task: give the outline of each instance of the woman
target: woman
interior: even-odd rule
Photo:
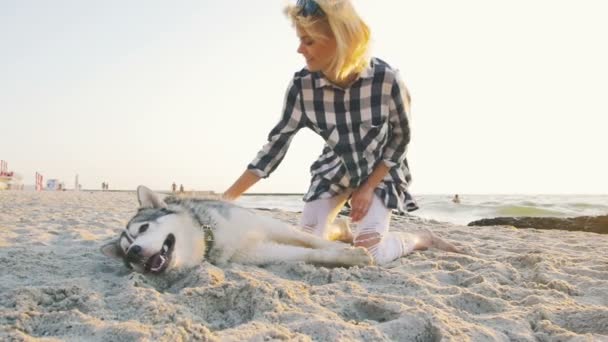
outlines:
[[[411,179],[405,155],[410,138],[409,120],[410,96],[397,71],[379,59],[367,57],[371,32],[348,0],[299,0],[295,6],[288,6],[285,11],[295,27],[300,41],[297,51],[306,59],[306,67],[295,74],[287,90],[282,118],[269,134],[268,141],[247,169],[223,195],[228,201],[237,198],[260,179],[268,177],[281,162],[294,135],[302,128],[307,127],[323,137],[326,142],[321,155],[311,166],[312,180],[308,191],[304,198],[305,204],[301,220],[302,229],[319,236],[343,240],[352,239],[353,245],[367,248],[378,264],[387,263],[416,249],[424,249],[441,241],[429,232],[414,234],[388,232],[392,209],[406,208],[409,212],[418,208],[406,190]],[[354,237],[344,225],[336,237],[332,235],[332,223],[349,196],[351,203],[351,220],[358,223]]]

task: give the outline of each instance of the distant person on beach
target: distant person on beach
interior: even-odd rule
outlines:
[[[182,193],[184,192],[184,188],[183,184],[180,184],[179,192]]]
[[[176,184],[174,181],[172,184],[172,192],[175,193],[177,188]]]
[[[398,71],[382,60],[369,57],[370,30],[358,14],[349,0],[299,0],[296,5],[288,5],[284,11],[294,26],[300,42],[297,50],[305,59],[306,67],[295,73],[287,88],[281,119],[268,135],[268,141],[243,173],[222,195],[225,200],[234,200],[262,178],[268,177],[281,163],[294,136],[301,129],[307,127],[322,137],[326,143],[319,158],[311,166],[312,177],[308,191],[303,199],[305,203],[300,224],[303,230],[328,239],[335,227],[332,223],[347,200],[351,201],[351,220],[357,223],[357,230],[350,236],[354,245],[365,247],[374,257],[377,264],[384,264],[407,254],[413,250],[428,247],[428,236],[388,232],[393,208],[411,211],[418,209],[408,190],[411,179],[406,153],[410,138],[410,95]],[[347,241],[350,229],[342,227],[341,231]]]
[[[452,202],[457,204],[461,203],[458,193],[457,195],[456,193],[452,200]]]

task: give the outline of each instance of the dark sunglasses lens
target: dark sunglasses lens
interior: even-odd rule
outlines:
[[[314,2],[310,1],[308,2],[307,2],[304,8],[308,15],[313,15],[316,10],[316,5]]]
[[[303,13],[305,10],[306,4],[307,6],[307,1],[303,0],[298,0],[296,4],[296,6],[300,8],[300,11],[303,15]]]
[[[311,0],[298,0],[297,2],[297,6],[302,8],[300,13],[304,16],[315,15],[322,15],[322,12],[319,6],[315,1]]]

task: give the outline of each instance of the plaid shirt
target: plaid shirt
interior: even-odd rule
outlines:
[[[306,68],[296,73],[287,90],[282,118],[269,134],[268,141],[247,168],[262,178],[268,177],[282,161],[292,139],[299,129],[307,127],[323,137],[326,143],[321,154],[310,168],[312,181],[303,201],[334,197],[349,188],[356,189],[365,181],[378,163],[384,162],[391,170],[375,190],[387,207],[411,211],[416,210],[417,206],[407,191],[411,178],[405,155],[410,138],[409,120],[410,100],[408,92],[397,71],[381,60],[373,58],[369,66],[361,73],[359,78],[347,88],[341,88],[332,84],[320,72],[310,72]]]

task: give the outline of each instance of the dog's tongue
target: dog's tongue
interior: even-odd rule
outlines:
[[[159,253],[160,254],[155,254],[155,255],[151,257],[151,260],[149,260],[150,269],[153,271],[158,271],[163,266],[166,261],[166,258]]]

